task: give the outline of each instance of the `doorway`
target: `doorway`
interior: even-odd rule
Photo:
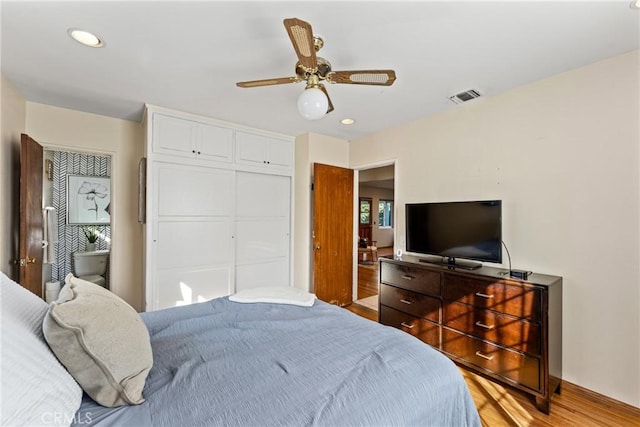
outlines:
[[[357,196],[359,201],[356,214],[359,233],[357,242],[358,250],[356,283],[354,283],[354,303],[376,312],[378,308],[379,268],[379,257],[392,256],[394,251],[395,235],[395,163],[385,165],[366,168],[358,170]]]
[[[42,203],[43,208],[54,208],[50,211],[54,215],[55,235],[50,235],[48,239],[52,247],[51,256],[43,265],[43,287],[49,282],[60,282],[61,287],[68,272],[75,274],[73,253],[88,251],[109,251],[111,247],[111,218],[106,221],[102,215],[94,221],[80,220],[69,222],[67,214],[69,209],[69,177],[99,178],[89,181],[99,183],[110,182],[112,167],[112,155],[100,153],[64,151],[58,149],[45,147],[43,152],[44,164]],[[106,211],[105,215],[111,216],[110,204],[113,199],[109,185],[107,194],[97,184],[89,189],[91,194],[85,195],[95,197],[95,205]],[[106,272],[104,273],[105,287],[109,290],[110,263],[107,258]],[[93,246],[88,236],[93,233],[96,238]]]

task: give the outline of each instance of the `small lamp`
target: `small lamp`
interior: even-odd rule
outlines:
[[[326,115],[328,108],[328,100],[326,95],[321,90],[316,87],[307,87],[299,97],[297,102],[299,114],[308,120],[318,120]]]

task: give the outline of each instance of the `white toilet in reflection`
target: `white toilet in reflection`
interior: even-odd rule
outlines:
[[[110,250],[95,250],[97,251],[77,252],[74,253],[74,264],[75,276],[81,279],[106,287],[106,281],[104,275],[106,271],[107,263]]]

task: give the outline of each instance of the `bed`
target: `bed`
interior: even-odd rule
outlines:
[[[357,316],[341,308],[316,300],[311,307],[274,303],[238,303],[224,297],[201,303],[140,314],[148,334],[154,362],[144,383],[144,400],[141,404],[104,407],[84,393],[80,405],[71,416],[66,414],[61,425],[206,426],[392,426],[480,426],[477,412],[461,374],[450,360],[410,335]],[[8,278],[3,278],[2,288],[3,328],[11,297],[7,297]],[[21,424],[19,418],[9,418],[3,402],[2,424]],[[38,319],[29,315],[34,337],[43,335],[37,329]],[[3,378],[6,370],[5,359],[7,348],[2,345]],[[57,399],[63,387],[54,387]],[[12,303],[25,302],[25,294]]]

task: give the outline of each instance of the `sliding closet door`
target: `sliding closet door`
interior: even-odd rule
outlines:
[[[234,198],[235,172],[231,170],[198,167],[164,162],[154,162],[153,179],[157,184],[154,188],[152,239],[154,259],[152,310],[205,301],[232,293],[234,256],[233,234],[234,230]]]
[[[290,286],[290,212],[291,178],[287,176],[272,175],[246,172],[237,172],[236,179],[236,291],[253,287],[272,286]]]

